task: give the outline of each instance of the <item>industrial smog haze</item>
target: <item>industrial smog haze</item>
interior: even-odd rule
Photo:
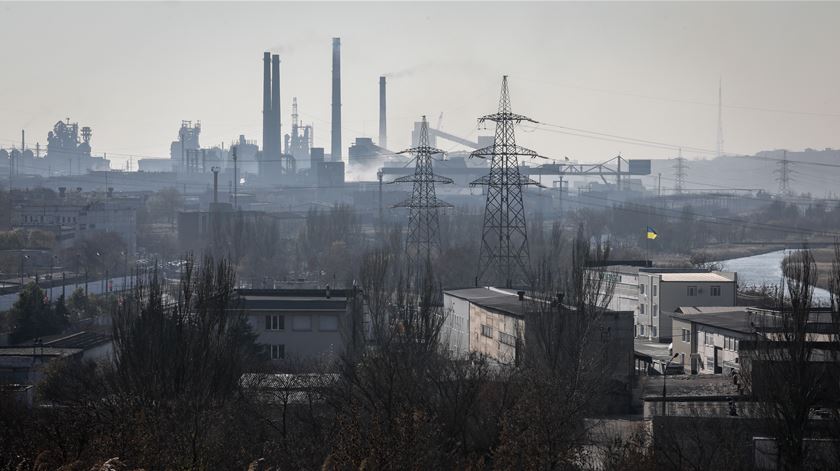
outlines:
[[[248,470],[817,470],[840,468],[840,2],[178,1],[0,2],[0,471]]]

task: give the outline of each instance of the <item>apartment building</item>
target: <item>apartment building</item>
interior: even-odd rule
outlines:
[[[289,360],[332,359],[343,352],[346,335],[352,326],[351,305],[352,292],[348,290],[333,290],[327,289],[238,289],[237,294],[239,301],[237,308],[245,311],[251,328],[257,336],[256,343],[263,346],[266,356],[275,361]]]
[[[668,342],[676,335],[673,331],[670,314],[681,306],[735,306],[737,291],[737,272],[717,272],[701,269],[676,269],[654,268],[642,261],[632,264],[623,264],[589,268],[589,277],[596,276],[604,279],[608,283],[603,283],[602,289],[612,288],[611,298],[607,307],[611,310],[620,311],[633,311],[635,337]]]
[[[667,342],[671,341],[674,335],[671,315],[681,306],[735,306],[737,293],[737,274],[733,272],[714,272],[703,270],[693,270],[677,269],[673,270],[648,268],[639,270],[639,309],[636,318],[636,336]]]

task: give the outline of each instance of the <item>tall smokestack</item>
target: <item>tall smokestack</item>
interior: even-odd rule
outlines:
[[[382,75],[379,79],[379,146],[383,148],[387,148],[387,135],[386,112],[386,77]]]
[[[333,38],[332,73],[332,118],[331,122],[332,126],[331,157],[332,161],[342,161],[341,136],[341,87],[340,64],[340,38]]]
[[[281,152],[281,123],[280,100],[280,62],[279,55],[272,55],[272,73],[271,96],[271,101],[272,117],[271,121],[272,131],[272,153],[271,158],[279,160]]]
[[[262,148],[264,156],[267,156],[270,149],[271,136],[270,132],[271,126],[271,115],[272,111],[271,102],[271,55],[269,51],[264,53],[263,104],[263,133]]]

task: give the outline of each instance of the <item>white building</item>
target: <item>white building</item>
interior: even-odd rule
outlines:
[[[591,268],[591,276],[597,274],[613,281],[614,288],[613,295],[608,308],[615,311],[633,310],[634,314],[635,337],[668,342],[676,335],[672,330],[671,314],[682,306],[735,306],[737,294],[737,272],[721,272],[698,269],[672,269],[645,267],[626,265],[614,265],[601,268]]]

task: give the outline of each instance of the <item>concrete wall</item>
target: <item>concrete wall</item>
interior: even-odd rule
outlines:
[[[330,311],[323,312],[313,311],[300,312],[261,310],[249,310],[248,315],[248,321],[252,329],[257,335],[256,343],[267,346],[274,345],[284,345],[285,359],[302,359],[324,357],[333,357],[341,353],[344,347],[344,341],[341,333],[343,325],[346,320],[346,313]],[[266,330],[265,315],[276,315],[283,316],[283,328],[278,330]],[[301,328],[308,323],[309,329]],[[336,328],[332,329],[333,324]]]
[[[737,347],[732,340],[742,340],[749,339],[751,335],[712,327],[704,325],[696,325],[696,352],[698,353],[697,372],[701,374],[715,374],[714,365],[715,352],[717,349],[718,360],[718,364],[721,369],[721,373],[726,372],[729,368],[723,366],[723,362],[736,363],[740,363]],[[731,340],[729,342],[725,341],[727,337]]]
[[[469,339],[469,346],[470,352],[474,352],[496,360],[501,363],[506,364],[513,363],[516,359],[516,347],[515,342],[510,340],[523,337],[525,325],[523,320],[518,318],[470,304]],[[489,326],[489,336],[482,334],[482,326]]]
[[[469,301],[444,293],[444,311],[446,316],[441,335],[441,342],[446,345],[453,356],[460,357],[466,356],[469,352],[470,328],[470,305]]]
[[[673,336],[672,343],[673,346],[672,353],[681,355],[673,362],[683,365],[685,373],[693,372],[691,359],[692,353],[696,352],[696,347],[693,345],[696,340],[696,332],[692,332],[692,323],[681,319],[672,319]],[[684,341],[682,337],[682,330],[684,329],[689,332],[690,338]]]

